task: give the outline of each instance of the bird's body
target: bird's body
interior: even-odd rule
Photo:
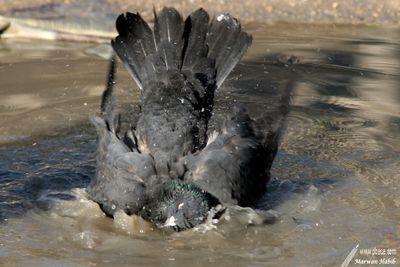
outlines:
[[[250,45],[251,37],[241,30],[240,22],[228,15],[221,15],[213,19],[210,25],[208,14],[202,9],[195,11],[184,21],[176,9],[164,8],[156,18],[153,31],[138,14],[127,13],[118,17],[116,25],[119,34],[111,44],[141,90],[140,111],[137,122],[124,134],[119,133],[119,127],[115,120],[115,100],[112,94],[112,81],[103,95],[101,116],[93,119],[99,135],[99,144],[97,152],[97,173],[88,188],[89,197],[97,202],[107,214],[112,216],[116,210],[122,209],[129,214],[137,214],[155,223],[173,225],[178,230],[190,228],[204,221],[209,210],[218,204],[251,206],[265,191],[269,176],[269,169],[276,153],[277,141],[271,146],[271,138],[277,139],[278,133],[270,133],[268,138],[259,125],[247,115],[246,110],[239,106],[234,107],[232,116],[228,117],[220,132],[209,134],[208,123],[212,114],[214,94]],[[113,79],[114,64],[109,79]]]

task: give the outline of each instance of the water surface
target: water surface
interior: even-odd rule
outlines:
[[[276,94],[290,79],[295,81],[291,107],[279,152],[272,171],[273,177],[267,194],[259,204],[260,208],[273,210],[280,216],[275,223],[258,225],[251,211],[237,211],[214,224],[209,223],[194,230],[173,234],[160,232],[142,220],[121,215],[114,221],[105,217],[95,204],[87,200],[84,189],[94,174],[96,137],[88,118],[97,112],[101,93],[104,87],[107,61],[98,56],[100,48],[86,44],[28,41],[0,40],[0,265],[9,266],[255,266],[340,266],[353,247],[368,248],[400,249],[400,190],[400,37],[398,29],[356,26],[326,26],[279,24],[274,26],[254,24],[246,27],[253,32],[254,45],[217,95],[215,111],[216,116],[223,117],[234,101],[242,101],[254,116],[277,106]],[[136,87],[121,65],[118,72],[117,91],[122,113],[129,113],[139,96]],[[399,263],[400,257],[362,255],[359,249],[350,265],[355,267],[355,259],[395,258]]]

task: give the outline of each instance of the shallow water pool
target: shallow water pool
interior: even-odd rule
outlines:
[[[254,42],[244,59],[217,94],[215,112],[217,116],[223,116],[234,101],[243,102],[254,116],[277,105],[276,93],[288,81],[295,80],[290,110],[278,155],[274,164],[268,192],[259,204],[261,209],[273,209],[279,218],[273,223],[259,225],[250,210],[235,210],[215,224],[210,223],[196,229],[179,233],[163,233],[138,218],[121,215],[114,221],[104,216],[97,205],[87,200],[84,188],[94,174],[96,141],[95,131],[87,118],[97,112],[106,77],[107,61],[100,57],[103,47],[86,44],[31,41],[0,40],[0,265],[7,266],[243,266],[341,266],[354,247],[353,257],[348,259],[349,266],[376,265],[375,260],[394,267],[400,263],[400,182],[400,34],[399,29],[348,25],[340,26],[293,25],[289,24],[267,25],[253,24],[246,27],[253,33]],[[138,91],[121,64],[117,76],[117,93],[122,112],[126,114],[137,101]],[[376,251],[386,255],[374,255]]]

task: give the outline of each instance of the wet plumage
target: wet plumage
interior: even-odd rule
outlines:
[[[278,130],[265,131],[265,122],[252,120],[241,105],[235,106],[219,132],[209,134],[208,123],[212,115],[215,93],[251,44],[252,37],[241,30],[241,24],[230,15],[219,15],[209,23],[209,15],[202,9],[195,11],[184,21],[179,13],[173,8],[164,8],[155,18],[154,31],[138,14],[126,13],[119,16],[116,25],[119,34],[112,42],[113,48],[141,90],[140,113],[134,127],[122,134],[116,114],[113,90],[114,60],[111,64],[108,86],[103,96],[100,116],[92,119],[98,132],[97,171],[87,190],[91,199],[97,202],[108,215],[112,216],[115,211],[121,209],[129,214],[137,214],[159,225],[173,226],[177,230],[188,229],[204,221],[210,209],[218,204],[252,206],[265,191],[269,176],[269,171],[277,149]]]

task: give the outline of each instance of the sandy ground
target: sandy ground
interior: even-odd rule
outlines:
[[[124,11],[138,11],[147,19],[152,19],[152,7],[160,8],[166,5],[175,7],[185,14],[201,6],[214,14],[228,12],[247,22],[254,21],[271,23],[284,21],[299,23],[341,23],[364,24],[399,24],[400,19],[400,0],[261,0],[249,1],[227,0],[185,0],[143,1],[121,0],[92,0],[88,1],[74,0],[0,0],[0,14],[17,17],[59,17],[71,14],[85,16],[89,14],[105,12],[110,13],[118,13]]]

